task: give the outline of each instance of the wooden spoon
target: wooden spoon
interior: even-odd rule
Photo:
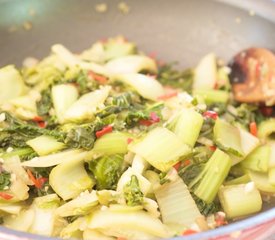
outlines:
[[[270,51],[266,49],[262,48],[250,48],[237,54],[229,65],[231,68],[230,79],[232,86],[234,97],[238,102],[255,103],[263,104],[269,106],[275,105],[275,55]]]

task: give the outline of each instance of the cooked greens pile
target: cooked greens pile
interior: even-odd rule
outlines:
[[[229,221],[259,212],[262,207],[262,196],[275,194],[275,119],[270,116],[270,109],[261,109],[257,106],[237,103],[232,99],[228,77],[230,68],[217,64],[217,58],[212,54],[205,56],[195,68],[182,71],[176,70],[173,64],[161,64],[140,52],[134,43],[128,42],[121,36],[102,42],[97,42],[80,54],[74,54],[60,44],[53,45],[49,56],[40,61],[30,58],[25,61],[21,70],[10,65],[0,69],[0,216],[5,227],[42,235],[65,238],[94,239],[147,239],[166,238],[194,233],[224,225]]]

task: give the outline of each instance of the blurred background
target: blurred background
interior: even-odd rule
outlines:
[[[166,0],[142,1],[127,0],[123,1],[117,0],[104,0],[100,1],[86,0],[23,0],[0,0],[0,66],[12,63],[19,65],[25,57],[32,56],[40,58],[48,54],[52,44],[61,43],[76,53],[90,46],[94,41],[121,34],[133,41],[137,42],[139,47],[145,52],[155,54],[159,58],[168,61],[179,61],[181,66],[187,67],[195,64],[204,54],[213,51],[226,60],[230,59],[233,55],[241,49],[253,46],[260,46],[275,49],[275,25],[271,23],[275,16],[274,11],[274,3],[270,0],[261,1],[245,0],[240,1],[236,0],[224,1],[198,0],[191,1],[185,0]],[[231,2],[229,7],[223,2]],[[235,7],[234,5],[240,5],[241,9]],[[263,16],[269,20],[262,18]]]

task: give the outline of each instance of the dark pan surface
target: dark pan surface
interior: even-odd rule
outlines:
[[[120,0],[107,0],[103,1],[83,0],[0,0],[0,66],[12,63],[20,64],[26,56],[42,57],[48,54],[51,44],[59,42],[76,52],[88,47],[96,40],[120,34],[124,35],[131,40],[137,42],[140,48],[146,52],[156,52],[159,57],[168,61],[180,61],[183,66],[190,66],[195,64],[202,55],[212,51],[227,60],[239,50],[252,46],[260,46],[275,49],[275,24],[257,16],[249,16],[249,9],[245,11],[220,3],[208,0],[152,0],[148,1],[142,0],[135,1],[125,0],[130,8],[129,14],[123,14],[116,8]],[[109,10],[105,13],[96,13],[95,5],[103,2],[107,3]],[[29,21],[33,27],[27,31],[22,25]]]

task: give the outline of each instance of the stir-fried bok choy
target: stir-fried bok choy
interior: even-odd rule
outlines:
[[[232,97],[228,76],[230,69],[220,63],[213,52],[202,58],[196,67],[180,71],[172,64],[163,64],[139,51],[136,45],[120,36],[103,41],[98,41],[82,53],[74,54],[61,44],[54,45],[48,57],[18,69],[12,65],[1,67],[0,72],[0,218],[3,226],[13,229],[48,236],[89,240],[94,239],[110,240],[119,239],[135,240],[167,238],[205,231],[261,211],[263,201],[275,193],[275,120],[271,113],[266,117],[257,105],[236,103]],[[220,219],[213,222],[208,219]]]

